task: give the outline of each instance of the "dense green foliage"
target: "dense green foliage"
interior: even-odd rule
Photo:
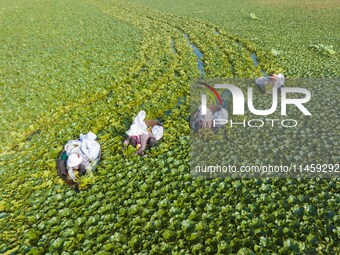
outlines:
[[[286,76],[291,77],[339,77],[339,56],[340,50],[338,38],[336,35],[340,34],[340,23],[339,16],[340,6],[338,1],[334,0],[313,0],[309,1],[305,0],[300,1],[290,0],[242,0],[238,1],[232,0],[214,0],[211,4],[204,0],[195,0],[191,1],[173,0],[170,5],[168,0],[129,0],[132,2],[145,5],[163,12],[171,13],[182,16],[187,16],[202,21],[208,21],[220,26],[230,33],[238,37],[250,40],[256,44],[258,48],[262,49],[269,53],[278,51],[281,53],[275,57],[275,62],[281,66],[285,71]],[[334,48],[334,54],[324,53],[311,49],[311,45],[321,45]]]
[[[212,180],[192,179],[189,173],[189,80],[200,75],[192,48],[188,40],[204,53],[205,76],[210,77],[257,77],[262,69],[268,72],[277,70],[281,67],[277,58],[245,34],[241,38],[232,30],[209,22],[157,11],[137,5],[108,0],[64,1],[18,0],[0,2],[1,51],[0,58],[1,131],[0,166],[0,253],[12,254],[166,254],[225,254],[229,253],[252,254],[294,253],[311,254],[335,254],[339,252],[339,183],[337,179],[327,180],[254,179],[250,180],[216,179]],[[56,159],[64,143],[90,130],[97,134],[104,154],[95,174],[95,184],[78,194],[68,188],[56,175]],[[164,140],[144,157],[124,154],[121,149],[122,137],[136,114],[141,108],[146,111],[147,117],[161,119],[165,129]],[[309,42],[307,49],[318,57],[320,45],[335,45],[334,40]],[[324,76],[334,75],[337,53],[330,56],[329,69],[324,69]],[[307,74],[308,69],[301,65],[298,71],[290,70],[291,75]],[[248,22],[261,22],[266,19],[257,9],[254,16],[260,18]],[[255,51],[260,65],[255,67],[250,56]],[[314,69],[316,77],[321,69]],[[308,48],[312,44],[319,48]]]
[[[1,122],[1,129],[0,138],[2,142],[13,143],[13,138],[24,138],[33,131],[47,124],[46,122],[54,121],[64,113],[81,105],[90,103],[107,94],[114,80],[126,73],[126,65],[134,56],[140,37],[139,32],[126,24],[116,21],[109,17],[101,15],[100,11],[91,10],[91,5],[73,3],[70,8],[69,3],[51,3],[50,7],[46,8],[45,3],[39,2],[33,4],[26,1],[17,1],[16,5],[12,0],[1,4],[2,9],[0,18],[1,26],[1,64],[0,68],[1,110],[5,115]],[[7,146],[2,148],[2,150],[8,150]]]

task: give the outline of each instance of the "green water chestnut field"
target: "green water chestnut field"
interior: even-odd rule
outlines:
[[[288,78],[325,78],[335,80],[324,87],[309,88],[320,96],[311,109],[320,121],[310,121],[313,125],[294,135],[296,147],[290,152],[287,146],[275,146],[285,137],[275,130],[275,141],[263,152],[269,162],[303,160],[309,157],[328,161],[311,163],[339,163],[339,64],[340,4],[338,0],[311,1],[275,0],[158,1],[144,0],[1,0],[0,8],[0,254],[257,254],[339,254],[340,221],[339,217],[340,183],[338,178],[324,179],[241,179],[223,178],[207,179],[191,177],[189,164],[190,134],[190,82],[196,78],[256,78],[264,73],[281,72]],[[71,189],[56,175],[56,160],[65,143],[89,131],[97,133],[102,150],[102,159],[92,178],[84,180],[80,194]],[[133,119],[140,110],[145,110],[148,119],[157,119],[162,122],[165,130],[162,142],[141,158],[132,150],[122,151],[122,142]],[[231,135],[234,139],[231,144],[237,153],[229,153],[233,162],[238,163],[238,154],[255,164],[261,163],[254,152],[254,143],[245,130]],[[260,140],[272,139],[259,133],[252,138]]]

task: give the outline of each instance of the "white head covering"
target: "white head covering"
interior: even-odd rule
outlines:
[[[83,159],[81,155],[77,153],[73,153],[71,154],[70,154],[67,160],[67,165],[70,169],[71,168],[78,166],[81,163]]]
[[[152,129],[152,133],[154,136],[156,140],[158,140],[162,138],[164,131],[163,127],[158,125],[155,125]]]
[[[90,140],[84,139],[81,145],[81,149],[84,154],[85,154],[88,159],[88,160],[92,161],[96,160],[99,156],[100,152],[100,145],[97,141],[93,140]]]
[[[279,73],[276,78],[276,85],[279,87],[283,86],[285,81],[285,78],[283,74]]]
[[[145,133],[137,124],[133,124],[129,127],[131,128],[125,133],[129,136],[137,136],[141,135]]]
[[[145,110],[144,112],[143,110],[138,113],[138,114],[135,118],[132,124],[136,124],[137,125],[143,130],[145,129],[147,132],[147,126],[144,121],[144,120],[146,116]]]
[[[213,114],[214,119],[224,119],[228,120],[228,111],[226,109],[222,108],[221,109]]]
[[[64,147],[65,150],[67,155],[69,156],[72,153],[76,153],[80,152],[80,150],[81,142],[78,140],[70,140]]]
[[[145,111],[141,110],[135,118],[130,128],[126,133],[130,136],[135,136],[144,134],[148,134],[148,131],[146,123],[144,121],[146,115]]]
[[[95,141],[97,137],[94,133],[90,131],[86,135],[82,134],[80,135],[81,145],[81,153],[83,153],[83,158],[84,162],[87,160],[93,161],[97,159],[99,157],[100,151],[100,144],[96,141]]]
[[[80,134],[80,141],[82,141],[86,139],[87,140],[89,140],[94,141],[97,137],[94,133],[90,131],[91,132],[88,132],[85,136],[84,134]]]

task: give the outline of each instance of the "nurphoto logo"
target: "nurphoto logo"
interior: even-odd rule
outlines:
[[[278,86],[273,86],[271,91],[272,101],[271,107],[268,109],[257,109],[255,108],[253,99],[254,95],[252,86],[247,88],[247,106],[249,111],[255,115],[262,116],[267,116],[274,113],[278,107],[279,96],[281,99],[281,116],[287,116],[287,105],[293,105],[299,109],[303,115],[308,116],[312,115],[304,105],[311,99],[311,92],[305,88],[293,87],[282,87],[278,89]],[[273,127],[278,121],[284,127],[296,127],[298,124],[297,120],[293,119],[282,119],[284,120],[265,118],[267,119],[256,119],[244,120],[240,122],[233,122],[233,120],[226,117],[219,118],[220,115],[215,115],[212,120],[212,127],[217,127],[229,123],[231,127],[238,125],[258,128],[264,126],[265,124],[269,124]],[[216,96],[222,104],[220,96],[216,89],[226,89],[232,94],[232,115],[245,115],[245,102],[246,100],[243,91],[238,87],[232,84],[215,84],[211,86],[205,83],[200,83],[210,89]],[[210,110],[207,105],[207,94],[201,94],[201,98],[200,115],[204,117],[208,115]],[[304,96],[301,98],[288,98],[288,94],[297,94]],[[222,110],[226,113],[229,112],[222,107]]]

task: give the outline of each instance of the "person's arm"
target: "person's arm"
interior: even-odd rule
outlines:
[[[196,120],[197,120],[199,115],[199,111],[195,112],[195,114],[193,115],[193,119]]]
[[[141,145],[140,147],[137,151],[138,156],[139,155],[142,155],[145,149],[146,149],[147,141],[150,136],[150,132],[147,133],[149,134],[142,134],[140,137],[141,141]]]
[[[69,168],[68,170],[68,174],[70,178],[70,179],[74,181],[76,178],[74,171],[72,168]]]
[[[128,136],[125,140],[123,144],[125,145],[129,145],[131,137],[132,136]]]
[[[86,174],[86,168],[84,164],[80,164],[79,169],[78,173],[79,171],[79,176],[82,176]]]

